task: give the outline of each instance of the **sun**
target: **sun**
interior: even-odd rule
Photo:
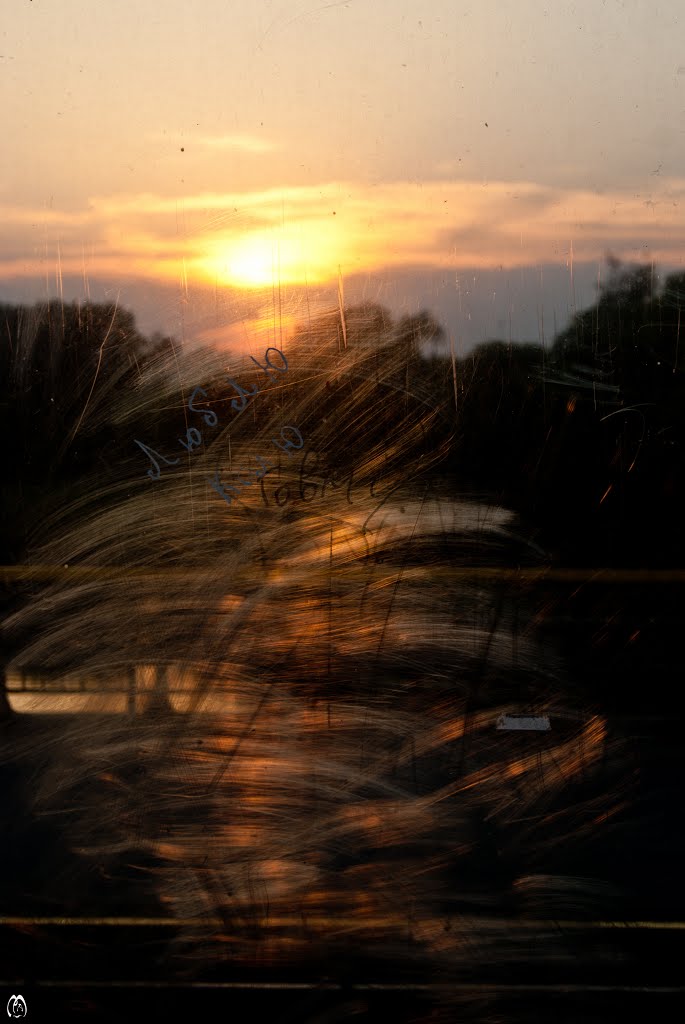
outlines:
[[[277,237],[267,234],[252,234],[232,241],[214,242],[211,246],[211,254],[203,263],[206,274],[220,283],[246,289],[265,289],[274,285],[311,283],[318,276],[313,268],[308,267],[304,256],[302,243],[290,237]]]

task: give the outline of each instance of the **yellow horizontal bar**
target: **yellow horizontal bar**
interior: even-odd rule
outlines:
[[[395,568],[405,576],[417,572],[424,574],[429,571],[433,574],[450,578],[505,579],[540,582],[547,580],[574,583],[664,583],[685,582],[685,569],[670,570],[595,568],[546,568],[470,567],[445,568],[441,566],[395,566],[388,564],[379,568],[386,568],[390,575]],[[195,576],[201,579],[216,572],[216,566],[148,569],[134,567],[98,566],[15,565],[11,566],[0,566],[0,577],[9,580],[17,579],[88,578],[131,578],[155,580],[161,577],[166,579],[177,578],[183,582]],[[368,567],[359,565],[350,568],[359,570]],[[371,561],[367,565],[376,564]],[[347,570],[346,565],[341,571]]]

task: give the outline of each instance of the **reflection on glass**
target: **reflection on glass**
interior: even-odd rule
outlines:
[[[13,843],[0,872],[11,880],[0,916],[133,914],[177,922],[157,961],[164,979],[295,978],[300,969],[315,978],[518,983],[545,970],[559,987],[590,977],[628,978],[645,956],[619,937],[591,941],[584,961],[571,935],[678,913],[676,872],[665,854],[654,879],[646,835],[683,852],[668,828],[664,752],[672,749],[672,675],[680,630],[685,421],[682,370],[684,183],[678,158],[685,76],[676,3],[653,9],[584,0],[559,10],[539,3],[278,2],[145,5],[71,0],[59,7],[17,2],[6,16],[0,70],[14,97],[2,112],[11,149],[1,181],[0,342],[4,452],[0,724]],[[476,1013],[483,992],[406,1013]],[[36,861],[36,822],[55,870],[47,881]],[[376,1010],[341,997],[340,1018]],[[493,995],[487,1014],[507,1015]]]

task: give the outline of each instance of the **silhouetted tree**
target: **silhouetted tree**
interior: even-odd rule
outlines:
[[[540,348],[489,342],[457,364],[459,442],[453,457],[458,480],[475,483],[528,516],[564,561],[627,562],[685,557],[680,525],[685,504],[681,462],[685,430],[683,374],[679,364],[679,331],[685,294],[683,274],[669,277],[658,292],[652,267],[624,268],[615,261],[594,305],[576,315],[569,327],[559,334],[544,361]],[[668,552],[663,542],[669,536]]]
[[[123,480],[130,471],[130,458],[125,457],[139,431],[154,439],[162,415],[154,408],[155,382],[151,369],[163,360],[159,338],[152,345],[138,332],[133,314],[113,304],[64,304],[56,301],[32,306],[0,305],[0,370],[4,387],[0,404],[0,430],[5,442],[3,486],[3,500],[0,507],[0,565],[25,562],[33,533],[43,531],[47,519],[70,501],[84,501]],[[17,603],[18,585],[4,582],[0,596],[0,614],[3,619]],[[4,672],[6,651],[0,648],[0,671]],[[8,709],[1,685],[0,711]]]

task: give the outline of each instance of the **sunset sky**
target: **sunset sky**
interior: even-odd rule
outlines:
[[[681,2],[485,0],[473,5],[455,0],[348,0],[318,5],[310,0],[205,0],[154,4],[140,0],[15,0],[4,10],[0,38],[3,138],[0,166],[0,301],[112,297],[137,313],[143,329],[160,328],[190,340],[249,346],[275,313],[274,289],[280,285],[280,320],[300,316],[305,303],[329,304],[341,284],[346,300],[383,301],[397,312],[433,308],[462,349],[488,335],[527,338],[563,325],[574,306],[589,302],[608,251],[628,261],[654,261],[660,270],[682,267],[685,238],[685,21]]]

